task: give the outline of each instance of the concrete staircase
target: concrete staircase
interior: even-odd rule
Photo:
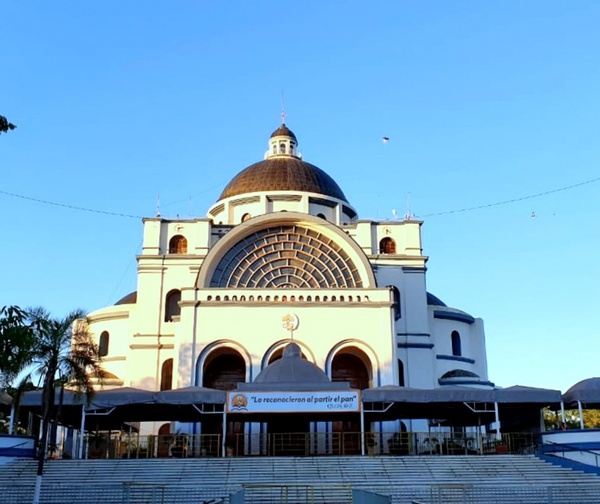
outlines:
[[[337,457],[262,457],[174,459],[68,460],[47,461],[42,489],[42,504],[85,504],[155,503],[200,504],[226,498],[246,485],[252,486],[249,495],[260,496],[246,502],[300,502],[348,502],[348,488],[362,489],[390,496],[393,504],[409,504],[414,500],[426,503],[533,503],[600,503],[600,476],[557,466],[541,460],[532,455],[491,455],[485,456]],[[4,504],[19,504],[30,502],[35,481],[36,463],[31,460],[16,460],[0,467],[0,501]],[[324,488],[330,490],[327,498],[318,499]],[[280,500],[266,499],[265,494],[283,496]],[[282,494],[280,486],[290,486]]]

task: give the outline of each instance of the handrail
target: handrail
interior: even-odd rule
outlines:
[[[576,451],[580,452],[587,453],[594,456],[595,462],[596,467],[600,467],[599,458],[600,454],[589,449],[584,448],[577,446],[565,443],[557,443],[553,441],[549,441],[543,444],[558,446],[563,449],[557,451],[564,453],[568,451]],[[550,456],[553,454],[549,453],[547,454]]]

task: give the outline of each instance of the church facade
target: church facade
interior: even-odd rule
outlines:
[[[283,123],[270,137],[265,158],[238,173],[224,189],[218,200],[208,209],[207,218],[189,219],[146,218],[143,222],[143,245],[138,260],[137,290],[114,305],[89,313],[90,329],[96,337],[110,378],[105,381],[104,388],[123,386],[154,390],[199,386],[233,391],[239,383],[251,383],[262,370],[281,357],[284,347],[292,341],[300,347],[303,357],[323,370],[332,381],[348,381],[353,389],[393,385],[427,389],[457,384],[477,386],[489,386],[483,321],[445,304],[426,290],[426,257],[422,253],[421,222],[414,220],[379,222],[360,219],[338,184],[326,172],[302,159],[295,134]]]

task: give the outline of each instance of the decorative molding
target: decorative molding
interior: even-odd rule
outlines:
[[[134,333],[133,336],[135,338],[158,338],[156,337],[165,338],[172,338],[175,336],[174,333],[163,333],[159,334],[153,333],[152,334]]]
[[[426,267],[421,267],[403,266],[402,269],[403,273],[412,274],[421,274],[426,272]],[[423,256],[416,256],[418,257],[406,255],[408,256],[403,257],[406,257],[414,259],[422,259],[425,257]]]
[[[494,383],[487,380],[474,379],[470,379],[466,378],[464,380],[451,378],[452,379],[446,379],[438,378],[438,384],[442,386],[463,385],[475,385],[495,387]]]
[[[450,320],[467,323],[472,325],[475,321],[474,317],[465,313],[459,313],[455,312],[438,310],[434,310],[433,315],[434,313],[434,318],[439,319],[443,319]]]
[[[425,349],[431,349],[435,346],[431,343],[416,343],[402,342],[398,342],[397,345],[398,348],[404,348]]]
[[[152,349],[157,349],[170,350],[174,349],[174,345],[172,344],[131,344],[129,348],[133,350]]]
[[[444,355],[436,355],[436,359],[439,360],[445,360],[463,362],[471,364],[475,364],[476,360],[469,358],[460,356]]]
[[[119,311],[117,312],[112,312],[95,315],[88,316],[88,319],[93,323],[101,321],[114,320],[121,319],[125,319],[129,318],[130,312],[128,311]]]
[[[110,362],[125,361],[127,357],[123,356],[115,356],[109,357],[107,356],[102,358],[102,362]]]
[[[397,333],[397,336],[416,337],[431,337],[431,334],[429,333]]]

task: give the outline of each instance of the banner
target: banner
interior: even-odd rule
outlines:
[[[227,412],[236,413],[288,413],[292,412],[317,413],[329,412],[333,413],[350,412],[360,412],[360,390],[346,390],[344,391],[284,392],[228,392],[227,401]]]

